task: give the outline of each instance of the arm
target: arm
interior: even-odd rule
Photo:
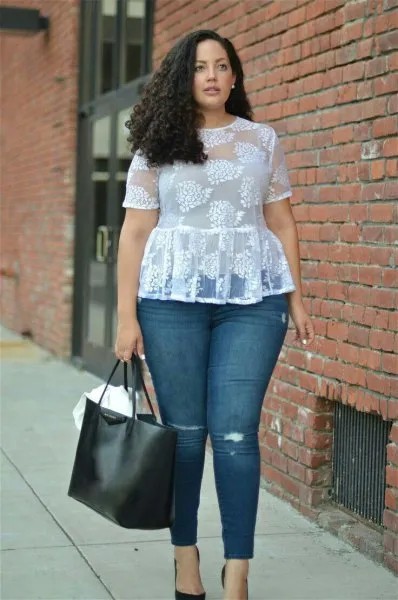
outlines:
[[[148,210],[144,211],[139,209],[127,208],[125,218],[121,231],[119,241],[117,268],[117,286],[118,298],[117,302],[119,322],[128,323],[136,318],[136,302],[138,291],[140,269],[146,243],[152,229],[157,225],[159,210]]]
[[[122,360],[130,360],[132,353],[138,354],[141,358],[145,358],[142,334],[137,318],[136,304],[139,287],[139,280],[142,260],[149,235],[157,223],[159,216],[158,181],[158,173],[156,169],[148,167],[145,159],[138,151],[134,156],[128,172],[126,187],[126,193],[123,205],[126,209],[126,213],[119,240],[117,268],[117,305],[118,321],[117,336],[115,344],[115,355]]]
[[[304,346],[312,343],[314,339],[314,330],[312,322],[305,309],[302,296],[299,243],[296,223],[292,211],[289,198],[292,194],[289,181],[283,150],[277,136],[273,130],[272,139],[268,142],[271,148],[270,163],[270,177],[267,192],[263,202],[263,210],[264,218],[268,227],[281,241],[290,269],[296,290],[287,294],[289,312],[296,326],[296,339],[301,341]]]
[[[296,340],[300,340],[303,345],[308,346],[314,341],[315,336],[312,322],[305,309],[302,297],[299,243],[296,223],[291,208],[289,198],[267,204],[263,206],[264,217],[268,227],[280,240],[283,246],[285,253],[296,289],[294,291],[287,294],[289,308],[289,312],[296,326]]]

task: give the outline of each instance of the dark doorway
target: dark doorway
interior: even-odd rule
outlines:
[[[102,377],[106,376],[114,362],[113,347],[116,329],[116,261],[119,233],[124,216],[123,201],[127,171],[131,160],[125,123],[150,71],[153,9],[153,3],[146,0],[84,0],[81,4],[81,52],[77,184],[73,350],[73,356],[79,359],[84,367]]]

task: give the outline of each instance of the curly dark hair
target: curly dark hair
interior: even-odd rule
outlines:
[[[133,108],[126,126],[130,131],[129,140],[133,154],[139,149],[146,157],[148,166],[160,167],[165,164],[172,164],[177,160],[199,164],[203,164],[207,158],[203,144],[199,138],[197,130],[203,123],[203,118],[197,107],[192,92],[196,54],[196,48],[199,42],[209,39],[219,42],[226,50],[232,70],[237,79],[225,106],[227,113],[253,121],[253,113],[244,88],[244,76],[241,62],[232,43],[212,30],[199,30],[190,33],[176,43],[163,60],[159,68],[145,86],[140,100]]]

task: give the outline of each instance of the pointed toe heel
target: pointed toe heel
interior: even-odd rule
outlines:
[[[174,558],[175,580],[175,600],[205,600],[206,598],[206,592],[205,592],[201,594],[191,594],[183,592],[178,591],[176,587],[177,567],[177,563],[175,559]],[[198,557],[198,561],[200,562],[200,557],[198,548],[196,548]]]
[[[222,568],[221,573],[221,580],[222,586],[224,589],[225,585],[225,570],[226,566],[225,564]],[[248,581],[246,578],[246,594],[247,600],[249,600],[248,585]]]
[[[181,592],[176,589],[175,592],[175,600],[205,600],[206,598],[206,593],[195,595],[197,594],[190,594],[182,592]]]

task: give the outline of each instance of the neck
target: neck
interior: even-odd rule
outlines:
[[[230,123],[232,119],[230,114],[225,111],[224,109],[217,111],[202,111],[203,121],[203,128],[212,128],[221,127]]]

